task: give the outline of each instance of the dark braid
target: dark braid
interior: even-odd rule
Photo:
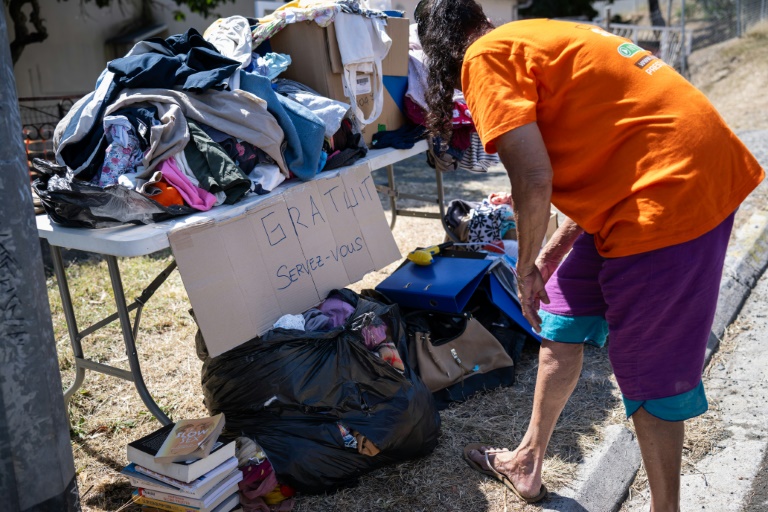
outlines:
[[[416,8],[415,18],[418,25],[418,35],[426,58],[425,63],[428,68],[428,79],[426,97],[428,107],[427,126],[432,134],[441,136],[445,142],[449,141],[452,133],[453,92],[460,79],[462,62],[466,51],[470,44],[493,27],[480,6],[473,0],[422,0]]]

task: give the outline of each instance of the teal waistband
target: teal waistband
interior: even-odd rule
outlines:
[[[571,316],[559,315],[540,310],[539,314],[542,319],[540,337],[553,341],[565,343],[587,343],[599,347],[604,347],[608,333],[608,324],[602,316]]]
[[[688,392],[664,398],[640,401],[632,400],[622,396],[628,419],[633,414],[641,407],[654,416],[666,421],[683,421],[700,415],[707,411],[708,405],[702,381],[697,386]]]

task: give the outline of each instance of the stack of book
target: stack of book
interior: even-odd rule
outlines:
[[[238,482],[243,478],[242,472],[237,469],[238,463],[235,453],[235,441],[219,437],[223,424],[223,417],[218,416],[193,420],[184,420],[163,427],[142,438],[127,444],[127,458],[130,463],[121,471],[136,488],[133,492],[133,501],[143,507],[145,511],[156,510],[175,512],[229,512],[239,508]]]

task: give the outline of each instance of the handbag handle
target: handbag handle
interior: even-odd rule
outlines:
[[[421,341],[430,357],[437,367],[449,377],[449,373],[441,361],[439,357],[435,354],[434,347],[431,341],[430,333],[421,333]],[[451,348],[450,353],[455,363],[463,370],[463,374],[466,375],[473,373],[476,369],[471,369],[466,367],[459,356],[455,348]]]

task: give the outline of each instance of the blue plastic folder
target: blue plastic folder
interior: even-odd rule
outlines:
[[[409,308],[433,310],[449,313],[461,313],[485,275],[492,261],[483,259],[435,257],[430,265],[417,265],[411,261],[407,261],[377,286],[376,290],[382,293],[392,301]]]
[[[489,273],[490,287],[490,295],[491,301],[527,332],[537,340],[541,342],[541,336],[533,330],[532,326],[523,315],[521,309],[519,302],[514,298],[510,294],[493,273]]]

